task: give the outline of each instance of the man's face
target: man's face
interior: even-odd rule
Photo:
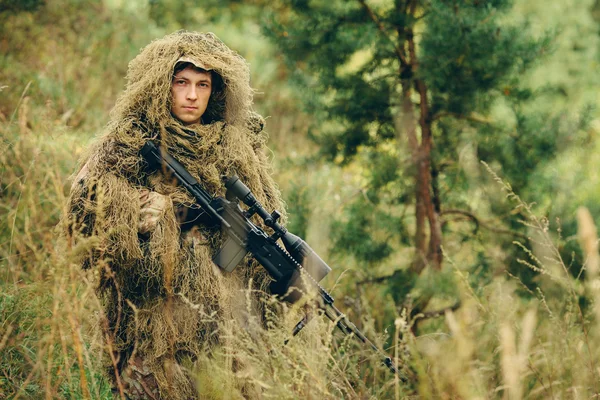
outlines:
[[[199,122],[202,116],[206,110],[212,89],[212,80],[210,72],[199,71],[190,66],[177,73],[173,78],[171,90],[172,96],[172,102],[171,113],[185,125],[191,125]]]

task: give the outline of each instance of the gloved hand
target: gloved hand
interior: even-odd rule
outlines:
[[[160,219],[171,204],[170,199],[166,196],[156,192],[145,189],[140,191],[140,219],[138,225],[138,230],[140,234],[147,235],[155,229]]]

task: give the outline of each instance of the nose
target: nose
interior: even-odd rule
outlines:
[[[197,89],[195,85],[190,85],[188,91],[187,89],[186,97],[188,100],[192,100],[192,101],[197,99]]]

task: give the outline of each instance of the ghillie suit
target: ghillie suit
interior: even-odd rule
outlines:
[[[243,324],[243,311],[248,308],[242,290],[251,284],[253,289],[266,289],[269,279],[260,266],[247,260],[231,274],[222,273],[211,260],[222,241],[221,233],[197,226],[180,226],[179,212],[188,210],[193,198],[158,172],[148,173],[138,151],[151,138],[163,146],[189,170],[213,195],[224,196],[222,177],[236,174],[245,182],[268,209],[284,210],[280,194],[270,176],[261,119],[251,111],[252,95],[247,62],[212,34],[177,32],[149,44],[129,65],[127,86],[111,113],[111,120],[104,133],[82,161],[82,170],[74,181],[68,204],[68,211],[63,221],[67,239],[85,269],[94,269],[97,282],[97,292],[103,303],[106,315],[105,332],[115,358],[111,372],[116,387],[124,388],[130,397],[182,399],[193,398],[196,394],[186,368],[213,344],[224,341],[217,328],[228,321]],[[171,83],[175,65],[182,57],[197,60],[207,69],[217,72],[223,79],[222,92],[212,95],[203,118],[204,123],[185,127],[171,115]],[[138,228],[143,200],[139,194],[148,191],[164,195],[168,205],[160,215],[154,229],[148,232]]]

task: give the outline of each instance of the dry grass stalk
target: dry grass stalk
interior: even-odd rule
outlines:
[[[586,261],[585,265],[586,271],[586,282],[595,304],[594,309],[596,314],[596,318],[600,321],[600,281],[599,277],[600,267],[600,259],[597,230],[592,215],[586,207],[581,207],[577,210],[578,234],[581,247],[585,255]]]
[[[508,321],[503,323],[500,329],[500,341],[502,351],[501,358],[502,372],[504,383],[504,399],[517,400],[523,398],[523,380],[527,365],[527,361],[536,323],[536,314],[534,310],[529,310],[523,318],[522,327],[521,338],[518,348],[517,346],[516,337],[514,329]]]
[[[2,337],[2,339],[0,342],[0,351],[4,348],[14,328],[11,324],[6,327],[6,331]]]
[[[600,260],[597,231],[592,215],[586,207],[581,207],[577,210],[578,230],[579,239],[587,259],[586,266],[587,275],[589,280],[592,280],[598,277],[598,273],[600,269]]]
[[[29,113],[30,105],[29,107],[30,97],[25,95],[21,104],[18,109],[18,120],[19,130],[21,135],[25,135],[30,132]]]

